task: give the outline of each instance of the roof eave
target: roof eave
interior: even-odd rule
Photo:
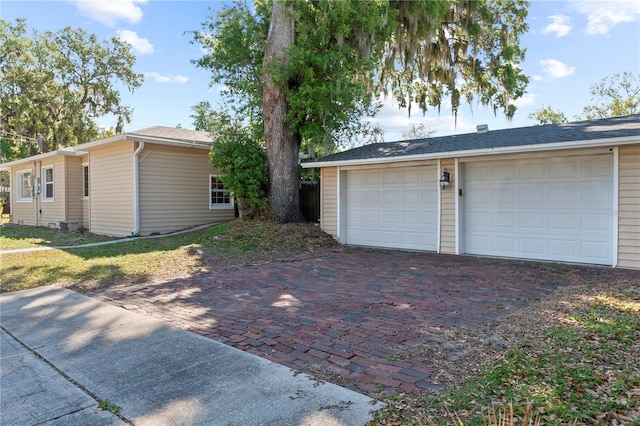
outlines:
[[[86,154],[85,152],[79,151],[69,148],[62,148],[62,149],[33,156],[22,159],[16,160],[2,164],[0,164],[0,171],[9,171],[13,167],[18,166],[22,164],[30,163],[36,161],[40,161],[47,158],[58,156],[67,156],[71,157],[80,156]]]
[[[96,147],[107,144],[120,141],[141,141],[147,143],[185,147],[193,147],[203,149],[210,149],[212,142],[207,142],[183,140],[145,136],[132,133],[124,133],[112,137],[79,145],[76,147],[83,149],[95,148]]]
[[[374,164],[415,161],[420,160],[428,160],[458,157],[469,157],[487,155],[510,154],[529,152],[552,151],[567,149],[592,148],[640,143],[640,135],[636,136],[629,136],[614,138],[603,138],[599,139],[537,144],[533,145],[522,145],[503,147],[477,149],[473,150],[448,151],[424,154],[407,155],[391,157],[381,157],[362,159],[335,161],[328,161],[306,162],[301,164],[303,168],[315,168]]]

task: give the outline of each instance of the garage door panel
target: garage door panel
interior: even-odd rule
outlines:
[[[551,185],[549,188],[549,202],[553,205],[562,205],[571,204],[575,203],[578,199],[577,194],[578,188],[572,185]]]
[[[580,167],[579,160],[573,159],[565,159],[559,160],[555,159],[551,161],[549,169],[549,176],[552,178],[576,178],[580,177],[579,171]]]
[[[432,250],[437,250],[437,170],[434,164],[428,166],[386,169],[357,170],[347,171],[346,224],[346,242],[352,244],[387,247]]]
[[[519,226],[524,229],[531,230],[535,230],[533,229],[539,230],[544,229],[545,225],[545,215],[542,213],[520,213],[519,218]]]
[[[536,163],[525,163],[520,167],[519,172],[519,177],[522,179],[535,179],[544,178],[547,172],[546,169],[547,169],[546,165],[542,162],[538,162]]]
[[[557,232],[560,231],[572,230],[573,231],[577,229],[576,222],[576,218],[575,214],[569,213],[550,213],[549,216],[549,229]]]
[[[413,190],[401,190],[401,203],[405,206],[411,207],[415,207],[420,205],[420,193],[418,188]]]
[[[495,161],[483,164],[469,163],[463,165],[463,185],[465,192],[463,207],[463,245],[467,253],[550,260],[605,264],[611,264],[613,245],[613,218],[607,213],[613,204],[613,155],[593,155],[550,159]],[[512,179],[503,179],[512,172]]]
[[[495,165],[492,169],[492,178],[497,181],[504,180],[513,180],[516,176],[517,170],[513,165],[509,164],[503,165]]]
[[[599,184],[585,184],[582,188],[582,203],[586,204],[597,205],[603,205],[603,203],[607,203],[607,205],[611,205],[611,192],[610,188],[603,187],[603,185]]]
[[[576,241],[571,239],[551,239],[549,242],[549,253],[554,256],[558,260],[568,260],[576,256],[577,253],[576,248]]]
[[[517,221],[516,214],[513,212],[500,212],[493,214],[493,226],[499,229],[504,228],[510,229],[516,227]]]
[[[581,231],[588,231],[594,233],[605,233],[607,236],[611,231],[611,223],[610,216],[605,214],[583,214],[581,217]]]
[[[543,202],[545,198],[545,188],[538,186],[536,187],[526,187],[520,188],[518,194],[519,198],[519,202],[523,204],[531,204],[535,206],[539,206],[539,203]]]
[[[505,254],[512,253],[516,251],[516,247],[517,239],[511,236],[494,236],[492,239],[492,246],[495,251],[499,253]]]
[[[610,162],[606,160],[602,159],[593,159],[591,160],[585,160],[582,165],[582,177],[601,177],[610,176],[612,173],[612,166]]]
[[[520,245],[520,252],[524,254],[528,255],[532,257],[542,256],[544,253],[545,240],[541,238],[529,238],[525,237],[520,239],[519,243]]]

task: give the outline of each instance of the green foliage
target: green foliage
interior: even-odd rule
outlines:
[[[529,114],[528,118],[537,121],[539,125],[552,124],[558,124],[567,122],[567,119],[564,113],[558,111],[554,111],[551,106],[547,106],[539,109],[530,114]]]
[[[122,408],[114,404],[107,400],[103,400],[99,402],[98,408],[99,410],[108,411],[114,413],[112,414],[120,415],[121,409]]]
[[[121,97],[116,85],[121,84],[131,91],[141,85],[143,76],[132,71],[135,60],[129,45],[115,38],[103,41],[81,29],[64,28],[56,32],[47,31],[42,33],[34,30],[29,36],[25,19],[18,19],[14,24],[0,19],[0,109],[1,113],[0,130],[7,133],[36,139],[38,132],[44,137],[43,151],[55,150],[59,147],[90,141],[98,136],[99,130],[93,120],[98,117],[110,114],[119,117],[119,128],[123,121],[129,121],[131,109],[121,104]],[[36,145],[31,145],[27,156],[37,153]],[[18,152],[18,156],[26,156],[24,152]]]
[[[512,101],[523,95],[528,80],[518,66],[525,53],[519,46],[519,36],[526,31],[527,2],[522,0],[465,2],[461,4],[439,0],[419,2],[389,1],[323,1],[291,3],[296,30],[296,43],[288,52],[287,67],[268,69],[271,78],[287,89],[288,114],[286,118],[290,128],[309,144],[323,147],[324,155],[334,151],[336,145],[345,146],[359,135],[373,133],[360,118],[375,115],[380,105],[374,101],[380,93],[390,93],[410,111],[414,103],[423,111],[441,104],[443,97],[449,96],[455,114],[462,98],[470,102],[476,98],[511,117],[515,110]],[[212,71],[211,84],[225,84],[227,95],[235,99],[236,110],[253,119],[261,113],[263,59],[270,18],[270,0],[257,1],[253,11],[242,1],[209,16],[201,31],[194,31],[193,42],[203,45],[207,53],[194,63],[198,66]]]
[[[216,118],[217,127],[209,131],[212,135],[214,142],[211,149],[210,160],[212,165],[220,175],[220,178],[227,189],[232,192],[235,198],[240,204],[241,216],[243,208],[266,208],[267,202],[265,188],[267,180],[267,166],[266,155],[258,142],[252,138],[249,128],[231,120],[225,113],[213,113]]]
[[[592,104],[584,107],[582,118],[590,120],[594,119],[634,114],[640,113],[640,74],[635,75],[631,72],[624,72],[621,74],[615,74],[611,77],[605,77],[597,84],[591,87],[590,92],[592,96],[591,100]]]
[[[270,2],[266,0],[254,1],[251,6],[244,1],[238,0],[231,6],[224,6],[221,11],[211,11],[207,21],[202,24],[202,31],[192,31],[193,43],[202,45],[206,53],[200,59],[191,61],[197,66],[211,71],[210,86],[221,84],[226,87],[221,95],[233,98],[232,108],[237,115],[247,117],[252,121],[259,121],[261,116],[262,83],[261,79],[264,48],[269,26]]]

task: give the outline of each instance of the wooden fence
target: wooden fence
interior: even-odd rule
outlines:
[[[301,181],[299,188],[300,206],[302,214],[307,222],[319,222],[320,218],[320,186],[319,182],[307,181]]]

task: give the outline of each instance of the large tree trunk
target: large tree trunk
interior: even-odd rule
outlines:
[[[298,164],[300,140],[291,130],[285,122],[284,117],[288,110],[286,95],[286,87],[276,84],[272,75],[274,67],[279,68],[286,67],[288,60],[286,49],[295,43],[294,23],[290,11],[283,0],[274,0],[271,20],[263,64],[263,117],[265,125],[266,146],[269,170],[269,195],[272,208],[277,219],[281,222],[295,222],[301,220],[299,201],[299,179]]]

